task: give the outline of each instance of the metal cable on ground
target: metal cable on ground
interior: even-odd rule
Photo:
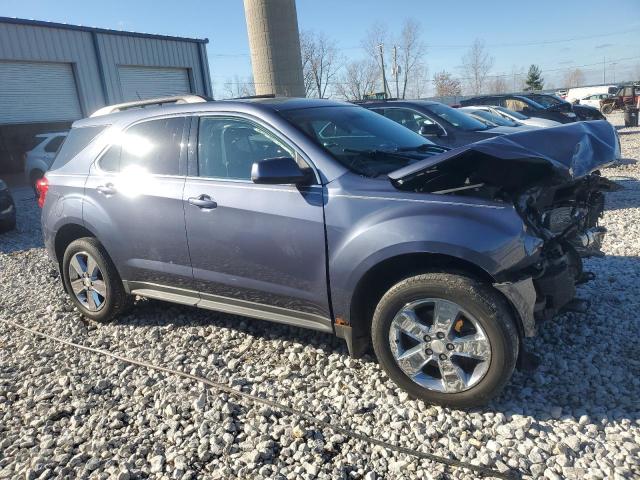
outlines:
[[[509,480],[522,478],[518,472],[512,470],[504,472],[493,469],[435,455],[396,445],[361,434],[353,430],[321,420],[287,405],[237,390],[224,384],[184,372],[130,358],[97,348],[81,345],[19,324],[10,320],[0,318],[1,322],[35,335],[78,349],[113,358],[120,361],[152,370],[160,371],[199,382],[211,388],[228,394],[237,398],[241,398],[257,404],[265,405],[282,411],[298,417],[318,426],[329,429],[339,434],[393,451],[457,468],[468,469],[484,477],[505,479]]]

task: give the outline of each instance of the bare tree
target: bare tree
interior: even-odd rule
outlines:
[[[451,73],[444,71],[439,72],[434,75],[433,80],[436,96],[440,97],[457,96],[462,94],[461,82],[457,79],[453,77]]]
[[[415,68],[408,83],[404,98],[420,99],[426,96],[430,87],[429,72],[427,67],[421,65],[420,68]]]
[[[325,34],[308,31],[303,31],[300,36],[301,49],[303,64],[303,72],[306,95],[321,98],[326,98],[328,88],[340,68],[340,60],[335,42],[329,39]]]
[[[224,84],[224,90],[223,94],[224,98],[234,98],[255,95],[255,86],[252,75],[243,80],[242,81],[238,75],[234,75],[233,79],[228,79]]]
[[[489,93],[496,94],[500,94],[509,92],[509,87],[506,80],[504,76],[500,75],[494,77],[489,83],[488,89]]]
[[[388,92],[390,91],[388,83],[386,81],[386,73],[382,76],[382,70],[389,66],[389,58],[386,54],[385,65],[383,66],[381,62],[380,49],[382,48],[384,53],[389,46],[389,37],[386,25],[377,21],[368,29],[363,40],[362,39],[361,45],[373,62],[377,67],[377,84],[381,86],[381,90]]]
[[[339,81],[336,86],[336,93],[345,99],[350,100],[362,100],[364,96],[371,93],[375,90],[378,79],[378,67],[373,60],[367,59],[368,60],[351,61],[345,66],[344,71]]]
[[[417,74],[419,76],[422,72],[426,68],[422,60],[426,47],[421,38],[420,25],[414,20],[408,18],[404,23],[398,42],[398,61],[401,71],[396,73],[396,96],[405,99],[409,83],[413,81],[413,88],[417,87],[415,83],[418,79],[412,77]],[[398,87],[398,80],[401,80],[402,86],[401,91]]]
[[[479,94],[483,92],[487,76],[494,63],[494,58],[490,56],[485,49],[484,42],[480,39],[476,39],[467,53],[463,56],[462,61],[463,69],[467,78],[469,89],[472,94]]]
[[[564,79],[564,85],[568,88],[577,87],[583,84],[585,80],[585,76],[581,69],[577,68],[570,71],[565,74]]]

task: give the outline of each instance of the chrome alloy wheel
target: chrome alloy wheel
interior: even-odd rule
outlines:
[[[95,260],[91,255],[84,251],[74,254],[69,264],[69,277],[72,290],[79,302],[88,310],[92,312],[97,312],[104,306],[106,298],[106,285],[102,273]]]
[[[389,343],[394,359],[402,371],[415,383],[429,390],[446,393],[458,393],[469,389],[478,383],[487,373],[491,358],[491,348],[487,335],[477,320],[456,303],[447,300],[435,298],[426,298],[406,304],[395,316],[390,326]]]

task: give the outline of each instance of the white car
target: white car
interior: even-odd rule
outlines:
[[[561,125],[560,123],[552,120],[536,117],[530,117],[520,112],[517,112],[501,106],[483,105],[472,106],[474,108],[488,111],[494,114],[513,121],[529,126],[541,128],[546,128]]]
[[[601,106],[600,101],[604,99],[608,98],[612,95],[602,93],[600,94],[593,94],[580,99],[578,103],[581,105],[585,105],[597,108],[599,111]]]
[[[50,133],[43,133],[35,135],[34,139],[36,143],[34,147],[25,153],[25,174],[28,182],[35,189],[35,184],[37,180],[41,178],[50,167],[59,148],[67,136],[67,132],[52,132]]]
[[[460,107],[459,110],[483,122],[495,126],[492,131],[506,133],[513,133],[540,128],[535,126],[528,125],[503,116],[490,110],[491,107],[477,106],[469,106],[467,107]]]

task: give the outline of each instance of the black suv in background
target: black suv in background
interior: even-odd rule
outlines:
[[[578,121],[576,114],[573,110],[571,104],[567,102],[546,106],[536,100],[524,95],[493,95],[474,97],[459,101],[462,106],[489,105],[501,106],[517,112],[533,117],[543,118],[556,121],[564,124]]]
[[[593,120],[607,120],[598,109],[588,105],[572,104],[554,95],[538,93],[532,93],[530,94],[523,94],[523,96],[532,100],[540,104],[547,109],[552,108],[557,108],[558,105],[562,105],[569,104],[576,115],[578,120],[584,121]]]

